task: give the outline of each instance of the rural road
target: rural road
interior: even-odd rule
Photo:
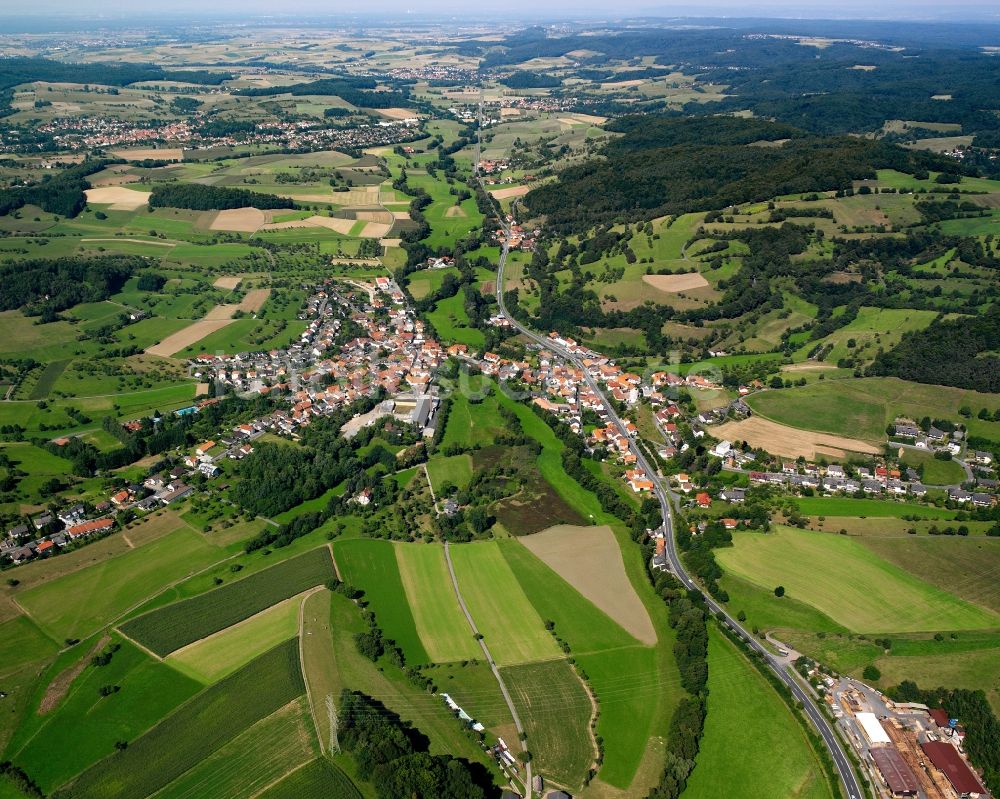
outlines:
[[[850,763],[831,725],[797,680],[788,673],[781,662],[772,656],[756,637],[743,628],[728,611],[705,593],[704,598],[709,611],[720,619],[754,651],[760,654],[763,661],[789,689],[825,742],[844,787],[847,799],[860,799],[864,795]],[[626,439],[639,467],[651,477],[656,474],[642,450],[630,435],[615,409],[593,377],[577,355],[531,330],[514,318],[505,307],[503,292],[503,274],[509,252],[509,243],[505,243],[501,250],[497,271],[496,292],[500,312],[520,333],[546,349],[557,354],[582,372],[589,387],[600,400],[609,419]],[[666,552],[671,570],[687,589],[702,591],[687,573],[681,561],[675,542],[672,511],[667,492],[660,480],[653,480],[654,489],[661,508]],[[498,209],[499,219],[507,234],[507,242],[510,237],[509,226]]]
[[[527,745],[524,735],[523,727],[509,692],[484,639],[479,632],[474,620],[465,602],[460,590],[450,553],[449,543],[445,540],[444,547],[446,562],[457,599],[473,633],[476,637],[493,674],[497,681],[504,699],[509,709],[519,737],[520,746],[522,751],[527,751]],[[532,765],[529,760],[526,764],[525,797],[529,799],[533,796],[532,783]]]

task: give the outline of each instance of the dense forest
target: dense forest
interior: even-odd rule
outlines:
[[[173,183],[154,187],[148,202],[151,207],[171,207],[195,210],[221,210],[251,207],[263,210],[274,209],[290,209],[295,207],[295,203],[290,199],[270,194],[264,194],[242,189],[220,187],[187,183]]]
[[[26,313],[34,315],[41,314],[43,318],[83,302],[99,302],[118,292],[134,271],[145,266],[145,260],[137,256],[123,256],[118,255],[89,258],[68,257],[50,260],[30,260],[14,263],[0,264],[0,310],[24,309]]]
[[[120,63],[66,63],[42,58],[24,57],[0,58],[0,117],[14,112],[10,105],[14,86],[37,81],[122,86],[138,82],[161,81],[174,81],[205,85],[218,85],[234,76],[228,73],[199,70],[166,70],[156,65]]]
[[[86,205],[85,191],[89,186],[86,177],[103,169],[112,161],[104,159],[88,159],[79,164],[73,165],[47,175],[39,182],[25,186],[0,189],[0,216],[4,216],[26,205],[37,205],[46,212],[72,218],[78,215]]]
[[[555,37],[536,27],[509,36],[501,43],[471,40],[460,45],[461,52],[481,55],[483,68],[494,69],[538,58],[554,58],[585,50],[593,55],[572,57],[585,68],[583,78],[604,67],[608,59],[631,60],[645,55],[706,81],[725,86],[727,97],[716,103],[688,103],[684,111],[697,115],[749,109],[758,117],[777,119],[817,133],[877,132],[888,119],[960,123],[964,133],[1000,130],[1000,118],[988,110],[1000,107],[1000,89],[995,78],[995,59],[974,48],[991,43],[990,33],[967,26],[894,25],[854,22],[726,21],[704,30],[606,30]],[[779,38],[768,33],[807,35],[810,30],[823,37],[895,41],[907,45],[906,49],[866,46],[855,41],[834,41],[821,48],[803,47],[795,37]],[[949,96],[947,103],[933,97]],[[859,64],[873,69],[856,69]]]
[[[610,123],[607,129],[625,134],[605,147],[602,157],[565,169],[559,181],[536,188],[524,198],[531,213],[545,214],[551,227],[560,232],[582,231],[598,224],[624,222],[692,211],[715,209],[746,202],[761,201],[784,194],[850,188],[852,181],[873,177],[877,168],[893,168],[909,172],[932,165],[939,169],[958,170],[958,166],[926,154],[858,138],[810,136],[783,125],[744,119],[682,119],[666,117],[627,117]],[[746,146],[765,141],[770,146]]]
[[[989,393],[1000,393],[1000,305],[995,305],[981,316],[947,320],[939,318],[925,329],[906,334],[897,346],[888,352],[879,354],[868,371],[875,375],[889,375],[916,382],[959,387]]]
[[[290,94],[294,96],[336,96],[353,105],[362,108],[381,109],[401,106],[409,104],[409,95],[407,91],[387,90],[376,91],[377,83],[374,79],[342,76],[283,86],[266,87],[238,90],[235,94],[246,96],[270,96],[282,94]]]
[[[556,77],[523,70],[518,70],[502,80],[505,85],[513,89],[523,89],[554,88],[562,85],[562,81]]]

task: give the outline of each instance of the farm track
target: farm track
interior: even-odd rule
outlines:
[[[859,799],[864,795],[860,783],[834,730],[810,695],[773,655],[723,607],[710,596],[704,594],[704,600],[709,610],[746,643],[790,691],[822,738],[837,771],[847,799]],[[500,312],[516,330],[543,348],[554,352],[581,371],[589,387],[601,401],[607,416],[627,441],[639,468],[652,477],[656,474],[641,447],[628,433],[627,429],[603,390],[576,354],[536,333],[511,315],[505,305],[503,286],[504,269],[510,250],[509,244],[505,243],[501,250],[497,268],[496,295]],[[673,508],[670,495],[660,480],[654,480],[654,490],[661,509],[662,527],[670,569],[687,589],[701,592],[701,588],[687,572],[680,558],[677,548],[673,524]],[[510,234],[509,225],[498,210],[498,217],[507,234],[505,239],[509,242]]]
[[[517,731],[522,752],[527,752],[527,744],[522,724],[511,696],[496,664],[484,639],[481,635],[461,593],[456,574],[451,557],[449,542],[445,541],[444,548],[446,562],[457,599],[473,633],[477,638],[489,666],[498,684],[505,702],[509,710]],[[532,765],[530,759],[526,764],[525,788],[528,799],[533,796],[532,781]]]

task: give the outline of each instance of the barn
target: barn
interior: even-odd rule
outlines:
[[[899,797],[916,796],[918,791],[918,781],[913,772],[896,749],[892,747],[883,747],[870,749],[872,758],[892,796]]]

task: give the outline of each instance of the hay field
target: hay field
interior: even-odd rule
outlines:
[[[776,525],[770,533],[741,533],[735,536],[733,548],[717,550],[717,557],[723,570],[769,591],[780,584],[786,588],[786,596],[812,606],[852,631],[865,633],[886,632],[923,632],[993,628],[1000,624],[1000,615],[970,603],[949,592],[933,586],[877,555],[855,538],[803,530]]]
[[[660,291],[672,293],[707,287],[709,282],[699,273],[689,273],[677,275],[644,275],[642,279],[647,284]]]
[[[813,459],[821,455],[836,459],[846,459],[850,453],[880,454],[881,448],[860,440],[823,433],[802,430],[786,426],[758,416],[754,416],[738,422],[728,422],[715,428],[716,437],[732,440],[747,441],[752,447],[760,447],[775,455]]]
[[[526,596],[501,551],[496,540],[458,545],[451,548],[451,554],[462,595],[498,666],[504,666],[559,658],[563,655],[551,635],[545,630],[540,616]]]
[[[165,148],[161,149],[151,148],[138,148],[136,149],[112,150],[112,154],[119,158],[127,160],[141,161],[146,160],[162,160],[179,161],[183,160],[183,149],[179,148]]]
[[[217,319],[210,319],[206,318],[195,322],[145,350],[147,354],[158,355],[164,357],[169,357],[194,344],[209,335],[225,327],[235,321],[229,318]]]
[[[414,118],[418,116],[417,112],[411,109],[403,108],[385,108],[383,109],[377,109],[377,113],[378,113],[390,119],[399,120]]]
[[[242,281],[242,277],[238,276],[231,276],[227,277],[221,277],[216,280],[213,285],[216,288],[231,290],[236,289]]]
[[[243,208],[222,210],[215,212],[208,225],[208,230],[215,230],[253,233],[269,222],[272,214],[252,207]]]
[[[238,306],[238,310],[248,313],[259,311],[270,295],[271,290],[267,288],[262,289],[256,289],[248,291]]]
[[[443,547],[435,545],[403,544],[394,547],[401,580],[412,611],[418,634],[431,660],[442,663],[472,659],[482,656],[481,649],[473,637],[467,621],[458,603],[445,560]]]
[[[586,598],[638,640],[648,645],[654,645],[658,638],[647,611],[626,574],[620,549],[610,527],[558,525],[542,532],[519,538],[519,542],[569,583]]]
[[[149,196],[146,192],[126,188],[122,186],[106,186],[97,188],[87,189],[85,193],[88,203],[101,204],[107,204],[111,206],[111,210],[117,210],[130,211],[139,209],[147,204]]]
[[[495,199],[505,199],[523,196],[527,194],[532,188],[528,186],[514,186],[497,189],[490,189],[489,192]]]
[[[363,238],[369,238],[380,239],[384,237],[390,232],[392,225],[379,222],[367,222],[358,235]]]

